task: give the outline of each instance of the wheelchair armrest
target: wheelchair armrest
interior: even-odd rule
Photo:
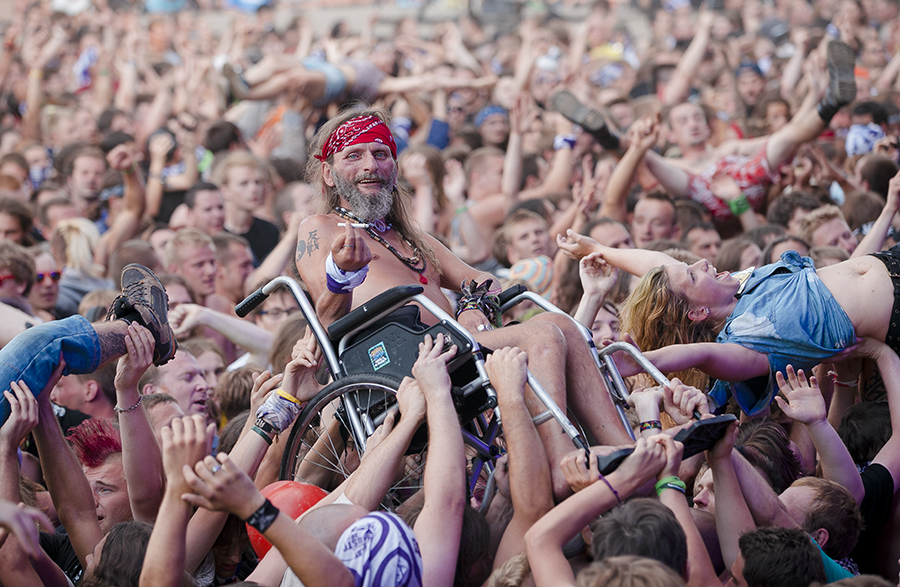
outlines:
[[[376,316],[389,308],[415,296],[423,292],[424,288],[419,285],[405,285],[392,288],[380,294],[336,321],[328,327],[328,335],[331,340],[337,341],[369,317]]]
[[[516,284],[502,291],[499,295],[499,301],[501,306],[505,305],[509,301],[527,291],[528,291],[527,287],[521,284]]]

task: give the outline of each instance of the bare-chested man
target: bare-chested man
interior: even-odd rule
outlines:
[[[776,177],[781,166],[792,158],[802,144],[814,139],[822,132],[839,109],[854,100],[856,92],[854,73],[855,54],[849,46],[839,41],[832,41],[827,48],[827,62],[830,79],[826,93],[817,106],[804,109],[786,125],[771,135],[755,139],[728,141],[713,149],[708,143],[711,131],[703,110],[698,105],[686,102],[676,105],[670,110],[668,118],[674,140],[683,153],[680,159],[667,159],[648,149],[645,158],[648,168],[658,179],[669,194],[678,197],[689,197],[705,205],[712,213],[717,224],[729,221],[751,208],[758,209],[765,201],[767,187]],[[723,175],[731,177],[739,188],[740,199],[728,202],[716,188],[714,180]]]
[[[322,190],[321,214],[305,219],[300,227],[296,261],[299,273],[316,303],[318,317],[327,325],[384,291],[395,286],[422,283],[429,298],[452,315],[453,309],[440,287],[457,290],[464,281],[484,282],[492,277],[465,264],[435,239],[411,226],[408,210],[412,202],[396,186],[398,169],[394,140],[379,111],[349,112],[330,120],[313,139],[308,174],[311,183]],[[574,322],[566,316],[546,313],[518,326],[495,329],[483,312],[473,308],[460,313],[459,320],[487,348],[518,346],[528,353],[530,369],[562,408],[567,400],[581,421],[602,444],[631,442],[615,414],[614,407]],[[558,498],[570,491],[559,469],[560,458],[573,447],[556,422],[550,420],[539,427],[553,471],[554,492]],[[532,395],[529,403],[533,413],[544,409]],[[434,323],[434,317],[423,311],[422,323]],[[369,223],[370,229],[352,228],[351,223]]]

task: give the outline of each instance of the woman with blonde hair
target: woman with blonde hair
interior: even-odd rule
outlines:
[[[732,393],[743,411],[752,416],[766,409],[778,390],[774,375],[788,365],[807,370],[824,361],[840,362],[852,352],[864,336],[883,342],[895,349],[900,348],[900,329],[896,326],[900,312],[900,282],[890,276],[900,274],[900,247],[852,259],[817,271],[809,258],[792,251],[785,252],[779,262],[739,274],[717,271],[706,259],[689,266],[657,251],[612,249],[570,231],[567,238],[560,238],[559,247],[577,259],[596,252],[610,265],[643,277],[627,306],[631,327],[645,326],[654,345],[642,347],[648,359],[664,372],[675,372],[694,367],[719,380],[709,394],[714,404],[722,407]],[[640,372],[637,365],[625,358],[619,368],[626,377]],[[878,361],[883,356],[882,345],[865,345],[866,353]]]
[[[686,584],[675,572],[661,562],[648,558],[630,555],[607,558],[595,563],[581,571],[578,576],[578,587],[682,587]]]
[[[53,254],[63,264],[63,274],[59,284],[59,293],[57,308],[62,315],[69,316],[78,313],[78,305],[84,295],[91,291],[101,289],[116,289],[113,280],[104,277],[104,269],[94,262],[94,252],[100,240],[100,233],[94,224],[85,218],[74,218],[60,222],[51,236],[50,242]]]

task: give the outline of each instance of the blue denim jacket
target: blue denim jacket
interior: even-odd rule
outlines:
[[[855,331],[849,317],[817,275],[811,258],[800,256],[795,250],[782,253],[780,261],[753,271],[738,294],[738,301],[716,341],[720,343],[735,343],[768,356],[769,374],[743,382],[717,381],[709,395],[717,406],[724,405],[730,393],[735,396],[742,410],[749,415],[754,415],[767,407],[778,391],[774,375],[790,364],[796,369],[807,370],[856,341]]]

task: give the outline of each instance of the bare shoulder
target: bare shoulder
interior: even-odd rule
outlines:
[[[318,253],[324,250],[326,255],[334,238],[342,231],[337,225],[338,219],[333,215],[317,215],[308,217],[301,222],[299,226],[295,260],[299,268],[304,262],[316,259]]]

